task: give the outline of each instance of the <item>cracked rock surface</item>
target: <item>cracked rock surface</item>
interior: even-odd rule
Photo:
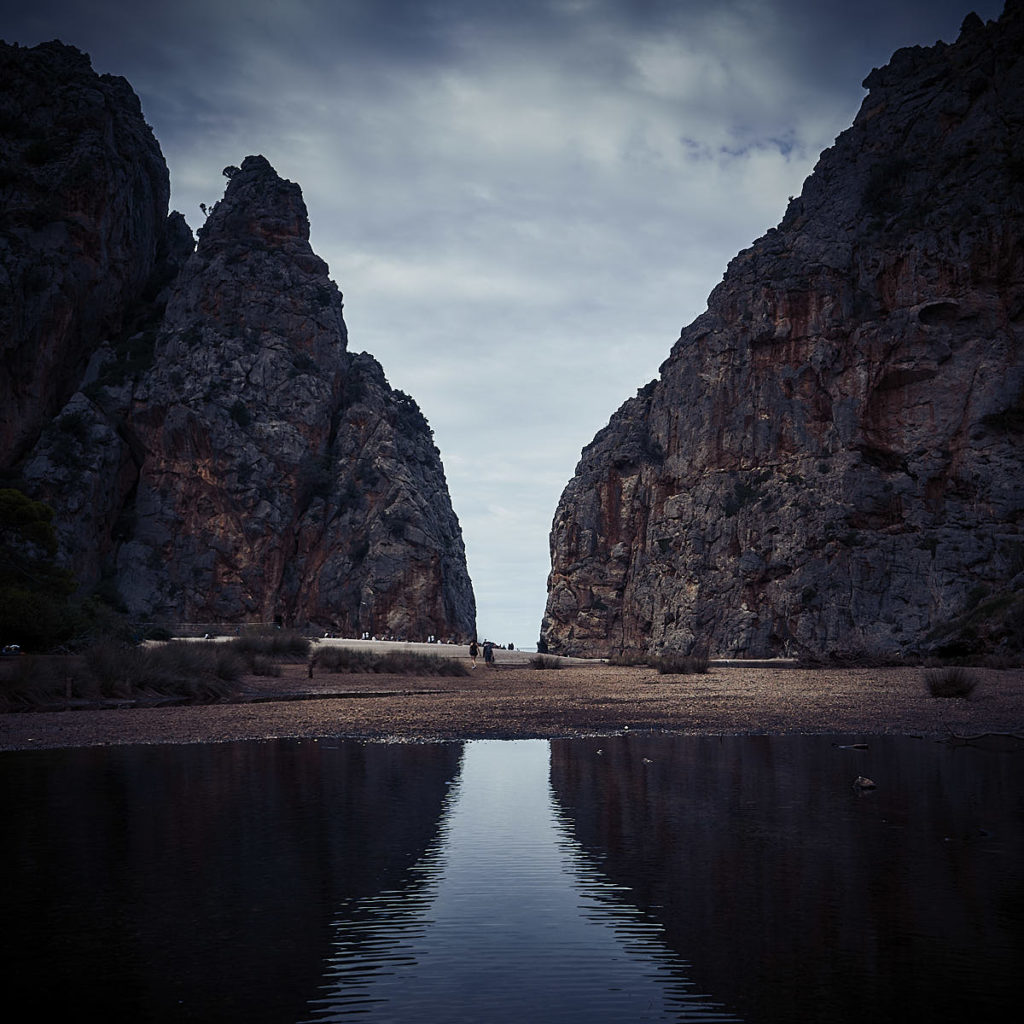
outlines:
[[[0,150],[4,157],[0,326],[0,469],[54,508],[61,562],[73,570],[84,594],[98,589],[137,620],[164,624],[274,622],[343,633],[463,639],[475,634],[475,602],[461,532],[431,429],[413,398],[391,387],[373,356],[349,351],[341,293],[309,242],[309,221],[299,185],[282,179],[261,155],[225,170],[228,185],[195,238],[180,214],[167,212],[169,173],[129,83],[93,72],[87,55],[53,42],[32,49],[0,45],[0,68],[18,87],[0,97]]]
[[[869,91],[854,123],[821,158],[779,225],[733,259],[703,314],[683,330],[657,378],[622,406],[584,452],[555,512],[551,535],[552,567],[542,632],[552,652],[600,657],[616,651],[705,650],[719,656],[903,657],[913,653],[1020,653],[1024,623],[1024,136],[1024,4],[1011,0],[998,23],[968,16],[956,43],[904,49],[864,81]]]

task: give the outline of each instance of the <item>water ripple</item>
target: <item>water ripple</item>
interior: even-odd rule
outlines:
[[[338,1021],[358,1017],[371,1021],[520,1022],[531,1017],[562,1022],[725,1022],[739,1019],[693,988],[683,963],[665,942],[660,927],[629,904],[629,891],[606,880],[587,861],[559,822],[548,783],[549,757],[546,743],[497,744],[467,744],[459,783],[452,788],[437,842],[408,873],[409,886],[351,903],[336,915],[334,949],[320,996],[311,1006],[310,1022]]]

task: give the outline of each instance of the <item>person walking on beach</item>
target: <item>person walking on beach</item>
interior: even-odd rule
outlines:
[[[474,638],[469,647],[469,653],[471,660],[471,667],[475,668],[477,664],[476,660],[479,652],[479,649],[476,641]]]
[[[483,647],[485,663],[490,667],[493,667],[494,661],[494,644],[489,641],[485,641]]]

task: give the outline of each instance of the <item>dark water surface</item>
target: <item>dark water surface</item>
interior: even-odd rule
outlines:
[[[1000,1021],[1018,1018],[1024,993],[1024,755],[894,737],[872,738],[868,750],[843,749],[826,737],[635,737],[584,740],[407,744],[296,741],[0,753],[3,968],[7,1004],[53,1020],[98,1017],[105,1021],[630,1022],[655,1021]],[[872,777],[878,788],[859,794],[851,785],[857,775]]]

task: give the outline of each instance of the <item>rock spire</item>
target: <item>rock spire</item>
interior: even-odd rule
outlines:
[[[19,153],[5,239],[19,286],[5,312],[19,328],[5,344],[5,367],[23,367],[2,381],[5,441],[4,470],[53,507],[62,556],[87,592],[93,590],[141,622],[278,623],[343,633],[465,639],[475,633],[475,605],[461,533],[429,426],[412,398],[391,388],[373,357],[349,351],[341,294],[309,243],[309,221],[299,185],[281,179],[263,156],[251,156],[227,171],[227,187],[195,239],[179,214],[167,215],[167,171],[132,90],[121,80],[99,79],[83,54],[57,43],[29,50],[4,46],[0,57],[25,80],[25,95],[71,96],[63,107],[52,97],[37,123],[27,105],[3,143],[5,153]],[[65,125],[67,143],[49,167],[32,156],[27,138],[44,137],[51,123]],[[92,140],[95,110],[99,125],[115,125],[119,161]],[[90,163],[89,188],[78,186],[68,163]],[[50,293],[63,297],[55,315],[46,312]]]

